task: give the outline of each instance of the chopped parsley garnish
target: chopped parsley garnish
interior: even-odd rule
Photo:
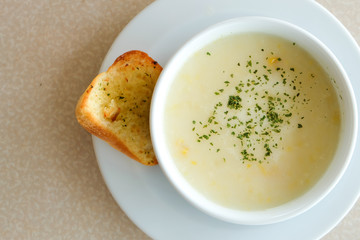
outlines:
[[[250,55],[244,62],[234,62],[240,68],[232,69],[229,75],[224,74],[219,81],[223,85],[213,92],[218,99],[206,120],[199,121],[193,120],[192,130],[196,136],[197,142],[204,144],[209,144],[209,150],[219,153],[224,162],[227,160],[221,155],[223,151],[217,145],[215,139],[225,134],[232,138],[234,142],[230,144],[238,151],[241,161],[257,161],[259,164],[265,161],[269,162],[274,149],[281,149],[280,144],[283,138],[277,134],[281,134],[284,125],[291,126],[291,123],[295,104],[307,104],[310,99],[299,99],[300,91],[303,87],[301,81],[305,74],[301,76],[302,72],[297,74],[294,67],[289,67],[286,61],[279,63],[282,59],[274,52],[270,52],[271,56],[264,56],[263,62]],[[238,74],[239,69],[248,72],[245,79],[241,79],[242,74]],[[253,63],[259,64],[260,62],[266,64],[256,69],[253,68]],[[297,128],[303,128],[303,124],[297,123]],[[221,69],[222,73],[229,72],[229,69]],[[268,54],[262,48],[261,50],[264,55]],[[269,88],[262,88],[267,85]],[[210,52],[205,53],[210,56]],[[310,77],[315,77],[312,73]]]
[[[241,108],[242,107],[240,103],[241,102],[241,98],[238,96],[229,96],[229,97],[227,105],[230,109],[235,109],[237,110]]]
[[[252,67],[252,61],[250,59],[248,62],[247,60],[247,64],[246,67]]]

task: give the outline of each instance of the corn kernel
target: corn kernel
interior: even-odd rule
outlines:
[[[274,63],[279,59],[275,57],[272,57],[268,59],[268,61],[270,64]]]
[[[264,167],[260,164],[259,167],[262,173],[262,174],[266,176],[267,174],[267,172]]]
[[[340,122],[340,116],[339,112],[337,112],[334,114],[333,115],[332,119],[334,124],[339,124]]]
[[[293,150],[292,147],[288,146],[288,148],[287,146],[285,150],[288,152],[291,152]]]

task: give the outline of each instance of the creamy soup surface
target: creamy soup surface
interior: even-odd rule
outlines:
[[[168,145],[177,167],[190,183],[201,193],[213,201],[230,208],[246,210],[258,210],[274,207],[294,199],[310,189],[319,179],[329,166],[337,146],[341,119],[337,95],[333,87],[332,80],[317,62],[295,42],[290,42],[279,37],[257,33],[226,36],[208,45],[196,53],[183,65],[171,87],[167,100],[165,119]]]

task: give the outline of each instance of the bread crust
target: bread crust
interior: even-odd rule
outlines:
[[[137,50],[133,50],[125,53],[117,58],[107,71],[96,76],[94,79],[81,96],[78,101],[75,112],[76,118],[80,125],[90,133],[102,139],[116,149],[120,151],[129,157],[145,165],[155,165],[158,163],[154,154],[151,161],[142,159],[135,153],[133,153],[120,137],[105,125],[102,120],[97,116],[89,105],[89,98],[94,90],[94,86],[107,77],[108,73],[115,71],[127,71],[144,66],[148,67],[150,66],[154,69],[155,73],[159,75],[163,68],[154,60],[145,53]],[[149,126],[138,126],[144,128]],[[151,141],[150,138],[145,141]],[[150,131],[148,128],[149,135],[150,137]],[[157,76],[155,80],[157,80]]]

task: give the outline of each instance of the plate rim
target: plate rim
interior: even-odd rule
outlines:
[[[137,14],[123,29],[118,35],[111,46],[105,57],[100,69],[102,71],[109,66],[106,62],[115,47],[117,42],[123,37],[127,31],[131,30],[132,25],[145,13],[150,11],[154,8],[158,7],[163,3],[168,1],[166,0],[157,0],[150,4]],[[118,197],[114,192],[108,178],[106,177],[106,173],[103,167],[101,159],[99,147],[99,139],[93,135],[92,139],[93,141],[93,145],[96,157],[101,173],[106,185],[110,192],[113,197],[117,203],[131,220],[146,234],[151,237],[156,237],[153,236],[142,228],[141,225],[137,220],[130,217],[126,210],[119,204]],[[345,34],[347,34],[347,38],[353,42],[353,45],[356,45],[358,50],[358,54],[360,54],[360,51],[356,41],[350,33],[335,16],[319,3],[313,0],[306,0],[304,1],[315,5],[312,6],[319,8],[319,10],[325,12],[332,20],[337,22],[339,26],[341,26]],[[357,192],[357,197],[354,197],[351,202],[348,206],[342,213],[340,217],[332,224],[328,228],[322,235],[316,237],[321,237],[325,235],[335,227],[348,213],[352,208],[359,198],[360,194],[360,187]],[[352,158],[354,158],[355,152]]]

